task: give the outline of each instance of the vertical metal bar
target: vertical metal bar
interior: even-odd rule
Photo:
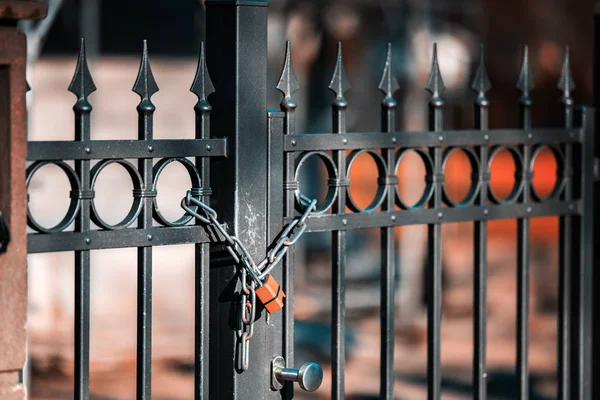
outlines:
[[[206,17],[207,57],[212,79],[217,90],[212,96],[211,131],[220,132],[228,138],[228,157],[216,159],[211,164],[211,178],[216,209],[231,233],[244,243],[255,260],[260,259],[266,255],[268,228],[267,219],[268,166],[267,157],[269,143],[267,109],[267,1],[206,0]],[[236,370],[236,353],[237,335],[233,328],[238,322],[230,316],[235,315],[239,284],[233,263],[211,266],[210,337],[210,399],[281,399],[280,393],[270,390],[270,363],[276,352],[280,351],[281,342],[270,338],[281,337],[281,325],[266,322],[266,311],[258,309],[250,346],[248,371]]]
[[[75,292],[76,296],[75,305],[75,388],[76,398],[87,399],[89,395],[89,340],[90,318],[90,254],[89,250],[75,251]],[[81,141],[89,140],[89,111],[76,108],[76,140]],[[82,200],[79,214],[75,222],[75,230],[82,232],[90,231],[90,207],[89,200]],[[90,184],[89,168],[90,164],[89,160],[78,160],[75,167],[81,181],[82,190],[89,190]]]
[[[194,395],[196,400],[209,399],[209,318],[207,305],[209,301],[209,275],[210,247],[209,243],[195,244],[195,354]],[[195,114],[195,138],[200,139],[210,139],[210,113],[212,108],[207,98],[214,90],[206,65],[205,46],[202,41],[200,51],[198,65],[194,81],[190,89],[199,98],[194,108]],[[201,200],[206,204],[210,204],[210,159],[206,157],[196,157],[195,162],[196,166],[200,167],[201,179],[201,186],[195,193],[195,188],[192,189],[192,196],[201,196]],[[202,221],[196,221],[196,225],[200,225]]]
[[[530,218],[522,218],[517,220],[517,326],[517,348],[516,363],[517,385],[518,399],[523,400],[528,399],[529,393],[528,343],[529,341],[529,279],[530,241],[529,237],[530,231]],[[523,187],[522,202],[527,205],[529,194],[529,180],[522,178],[526,181]],[[528,170],[528,166],[530,154],[528,146],[523,146],[524,150],[523,154],[524,168]]]
[[[519,400],[528,399],[529,391],[528,346],[529,338],[529,266],[530,254],[529,250],[530,240],[530,218],[519,218],[517,222],[517,290],[516,331],[516,358],[517,396]],[[529,94],[533,86],[528,57],[528,48],[525,47],[520,77],[517,87],[523,92],[519,102],[520,118],[520,127],[526,130],[531,128],[531,111],[532,101]],[[531,171],[530,166],[531,149],[529,145],[521,145],[520,150],[523,155],[523,164],[521,174],[523,188],[518,202],[528,204],[530,200]]]
[[[209,301],[209,281],[210,245],[207,243],[195,245],[195,310],[195,372],[194,391],[195,399],[209,399],[209,315],[207,306]],[[203,180],[203,190],[207,190],[208,181]],[[206,202],[209,195],[204,195],[202,201]],[[204,169],[202,174],[204,177]]]
[[[151,245],[152,235],[147,235],[148,246],[138,247],[137,317],[137,399],[151,400],[151,368],[152,364],[151,351],[152,327],[152,249]],[[158,91],[150,66],[146,41],[144,40],[142,58],[138,77],[132,90],[140,95],[141,100],[137,108],[138,114],[138,139],[150,142],[153,138],[153,115],[155,108],[151,100],[151,96]],[[153,198],[156,194],[153,184],[153,158],[148,158],[138,159],[138,165],[144,184],[141,195],[143,199],[143,208],[138,219],[138,228],[146,229],[152,227],[153,219]]]
[[[594,190],[591,196],[591,201],[596,205],[589,210],[594,216],[586,216],[593,222],[592,233],[593,241],[587,241],[585,245],[593,247],[592,262],[590,266],[595,271],[593,274],[593,287],[600,287],[600,246],[600,212],[598,212],[600,193],[600,182],[595,174],[593,178],[593,184]],[[594,105],[596,111],[600,106],[600,8],[596,8],[595,14],[594,33]],[[594,133],[588,133],[588,135],[595,135],[591,138],[585,137],[586,144],[591,140],[587,147],[593,146],[594,150],[594,160],[595,168],[594,173],[599,172],[600,166],[600,147],[594,143],[597,139],[600,132],[594,125]],[[599,335],[600,313],[600,307],[597,306],[593,308],[592,322],[592,334],[597,337]],[[597,398],[600,396],[600,381],[594,380],[591,391],[591,398]],[[592,349],[592,360],[600,360],[600,346],[594,345]],[[592,365],[592,376],[597,376],[600,372],[600,361],[594,361]],[[592,294],[592,304],[598,300],[598,296]],[[585,181],[589,185],[592,183]]]
[[[473,329],[474,341],[473,364],[473,384],[474,400],[485,400],[487,396],[486,345],[486,327],[487,309],[486,305],[487,297],[486,293],[487,281],[487,221],[482,220],[474,222],[474,281],[473,302],[474,308]],[[485,132],[489,129],[488,122],[489,101],[486,96],[486,92],[492,88],[486,70],[484,49],[482,44],[480,63],[472,87],[477,94],[474,104],[475,128]],[[488,146],[477,146],[475,150],[478,154],[481,169],[479,178],[480,182],[479,192],[474,204],[486,208],[488,201],[487,195],[489,180],[489,175],[487,171],[488,157]]]
[[[584,136],[583,145],[577,145],[574,149],[573,160],[581,160],[573,164],[574,170],[573,191],[582,200],[582,209],[580,214],[573,217],[573,234],[572,239],[574,275],[573,293],[577,295],[573,297],[573,309],[575,318],[572,331],[573,339],[572,368],[575,372],[570,399],[593,399],[593,366],[592,362],[593,316],[593,246],[594,212],[594,160],[595,130],[594,109],[582,107],[576,109],[575,117],[576,125],[584,128]]]
[[[285,120],[286,116],[284,112],[269,111],[268,163],[268,188],[267,233],[268,243],[275,243],[283,228],[284,216],[286,209],[285,199],[286,193],[284,181],[286,176],[284,144]],[[276,344],[274,352],[278,355],[284,354],[286,368],[294,368],[294,352],[293,297],[294,291],[293,284],[293,253],[290,254],[291,247],[286,255],[291,259],[292,265],[282,264],[270,272],[274,279],[281,283],[282,290],[285,294],[283,310],[268,315],[266,322],[275,326],[281,326],[282,330],[270,330],[267,340]],[[280,400],[291,400],[294,396],[294,382],[286,382],[280,392]],[[291,208],[292,215],[295,208]],[[270,245],[269,250],[273,249]]]
[[[434,166],[433,176],[434,194],[429,203],[430,208],[438,210],[439,223],[428,225],[427,305],[427,350],[428,400],[439,400],[441,396],[441,321],[442,289],[441,285],[442,271],[442,238],[441,221],[443,217],[442,202],[442,186],[443,182],[442,159],[442,147],[434,147],[429,150]],[[437,56],[437,44],[434,44],[432,70],[426,88],[432,96],[429,102],[429,129],[438,133],[443,130],[443,107],[444,103],[441,95],[445,87],[439,68]],[[443,141],[443,135],[439,135],[440,141]]]
[[[284,285],[286,296],[286,301],[284,311],[284,339],[283,343],[284,349],[284,355],[287,365],[291,367],[294,365],[294,273],[295,269],[294,264],[294,259],[295,253],[294,248],[290,248],[284,260],[283,268],[284,276]],[[294,206],[294,185],[290,184],[295,180],[294,174],[295,170],[294,161],[294,153],[286,153],[284,157],[285,184],[287,184],[287,189],[284,193],[284,212],[286,217],[293,217],[295,209]],[[295,111],[292,109],[285,110],[284,131],[286,135],[294,134],[294,127]],[[290,382],[286,383],[288,394],[292,399],[294,386]]]
[[[332,399],[341,400],[345,398],[344,382],[345,354],[345,275],[346,253],[346,232],[342,230],[332,232],[333,255],[332,260],[332,340],[331,344],[332,360]],[[342,44],[338,42],[337,59],[333,77],[329,87],[337,96],[332,104],[333,133],[346,134],[346,109],[348,104],[343,93],[350,88],[344,69],[342,58]],[[346,152],[342,150],[335,150],[333,156],[338,170],[337,189],[337,197],[332,209],[333,213],[340,215],[345,213],[346,203],[346,193],[348,182],[346,174]]]
[[[572,276],[573,266],[577,264],[573,262],[573,252],[575,248],[572,241],[573,235],[573,222],[571,216],[559,216],[559,302],[558,325],[558,398],[562,400],[571,399],[571,351],[572,339],[571,335],[572,325],[571,310],[572,304]],[[568,129],[573,128],[573,110],[574,102],[570,92],[574,87],[573,79],[570,70],[569,51],[566,47],[564,57],[563,69],[558,87],[563,93],[561,101],[564,111],[564,126]],[[564,167],[563,176],[557,176],[557,179],[564,179],[564,188],[560,199],[568,203],[573,197],[573,146],[569,144],[562,144],[561,148],[564,155]]]
[[[380,317],[381,322],[380,357],[380,399],[394,400],[394,318],[395,256],[395,240],[394,227],[385,227],[380,230],[381,240],[381,297],[380,302],[381,306]],[[388,44],[385,67],[379,87],[385,96],[383,100],[381,109],[382,117],[381,123],[383,132],[394,132],[396,124],[395,115],[397,103],[393,96],[394,91],[398,90],[398,84],[394,75],[392,64],[391,42]],[[395,149],[389,148],[381,151],[388,169],[386,180],[387,189],[385,201],[382,205],[382,211],[393,211],[395,206],[395,188],[398,182],[398,178],[393,172],[395,164]]]
[[[291,246],[283,260],[283,287],[286,294],[285,305],[283,312],[283,354],[288,367],[294,368],[294,258],[295,254],[294,247]],[[295,133],[295,111],[297,104],[293,97],[293,93],[297,91],[300,87],[295,74],[291,57],[291,50],[290,41],[286,42],[286,52],[283,69],[277,88],[282,92],[284,96],[280,104],[281,111],[285,113],[285,117],[283,121],[283,135],[290,135]],[[298,188],[298,184],[295,180],[295,152],[287,152],[284,156],[284,190],[283,194],[284,210],[284,215],[287,219],[295,215],[295,192]],[[285,382],[283,399],[292,399],[294,395],[294,386],[292,382]]]
[[[75,347],[75,377],[74,398],[79,399],[89,399],[89,340],[90,318],[90,250],[75,251],[75,316],[74,325]],[[85,41],[81,39],[79,56],[75,73],[69,88],[78,98],[73,108],[75,115],[75,141],[86,142],[91,139],[90,122],[91,106],[86,97],[96,89],[88,69],[85,50]],[[79,212],[75,221],[75,232],[88,232],[90,228],[90,207],[93,194],[90,188],[90,160],[75,160],[75,169],[81,183],[81,192],[70,194],[79,198],[80,204]]]

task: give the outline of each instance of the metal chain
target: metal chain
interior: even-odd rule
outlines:
[[[212,208],[193,196],[189,190],[181,202],[181,207],[190,215],[205,224],[215,227],[223,237],[228,251],[239,268],[241,286],[238,325],[235,330],[238,338],[238,370],[247,371],[249,364],[249,342],[254,333],[254,325],[256,313],[256,288],[262,286],[265,278],[279,263],[288,251],[289,247],[295,244],[306,230],[306,220],[310,214],[316,210],[316,201],[298,193],[299,204],[304,208],[303,213],[292,221],[284,228],[270,248],[266,256],[260,263],[256,264],[245,246],[237,237],[229,235],[226,230],[217,220],[219,214]]]
[[[247,281],[248,274],[244,271],[240,271],[241,291],[238,324],[236,328],[236,333],[238,337],[238,344],[239,348],[238,355],[238,363],[237,368],[241,371],[246,371],[249,366],[249,343],[254,333],[254,324],[256,309],[256,284],[253,280],[249,285]]]

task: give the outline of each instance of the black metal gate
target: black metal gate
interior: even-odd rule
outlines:
[[[46,164],[54,164],[63,170],[71,184],[71,206],[57,227],[44,228],[29,214],[29,226],[36,231],[28,237],[29,253],[75,251],[75,399],[89,399],[90,256],[95,249],[138,247],[138,293],[137,398],[151,398],[152,247],[187,243],[196,245],[195,399],[270,399],[294,397],[291,381],[282,386],[283,378],[298,379],[292,370],[284,377],[273,377],[272,359],[283,356],[282,366],[294,368],[293,319],[294,260],[292,247],[273,273],[287,295],[284,311],[269,315],[261,306],[253,310],[252,334],[239,335],[236,305],[243,296],[239,270],[227,251],[231,234],[246,247],[248,258],[268,256],[283,227],[292,222],[308,232],[326,231],[332,233],[332,399],[344,399],[344,367],[346,231],[378,227],[381,231],[381,371],[380,398],[393,399],[395,246],[394,226],[419,224],[428,225],[428,399],[441,399],[440,359],[442,223],[474,222],[474,316],[473,397],[486,399],[486,319],[487,223],[493,219],[516,219],[518,223],[517,376],[519,400],[529,398],[528,346],[530,217],[560,216],[560,304],[558,350],[560,399],[591,399],[592,215],[594,140],[594,110],[574,105],[571,93],[574,87],[566,51],[560,87],[563,93],[564,129],[532,128],[531,115],[533,82],[525,49],[518,87],[522,95],[518,105],[520,128],[488,130],[488,91],[491,87],[485,67],[483,51],[474,83],[474,130],[444,130],[443,80],[438,66],[435,44],[431,75],[426,88],[430,92],[428,132],[396,132],[394,91],[398,88],[392,71],[390,47],[379,88],[383,91],[381,132],[347,133],[345,93],[350,87],[343,68],[340,43],[330,88],[335,96],[332,105],[332,134],[296,134],[294,92],[299,89],[288,47],[278,88],[283,94],[280,112],[266,112],[267,1],[207,0],[207,48],[202,47],[198,68],[191,90],[197,95],[195,140],[154,140],[152,97],[158,88],[151,71],[146,43],[134,91],[140,95],[138,140],[93,141],[89,123],[93,108],[86,97],[96,89],[87,67],[83,40],[75,75],[69,89],[75,96],[75,141],[29,142],[27,180]],[[192,182],[191,197],[218,210],[224,232],[186,213],[176,222],[165,220],[156,203],[156,183],[163,169],[172,162],[183,164]],[[116,163],[126,169],[133,183],[133,204],[126,218],[115,226],[105,222],[94,207],[94,183],[104,167]],[[328,195],[316,211],[298,221],[306,206],[298,182],[298,172],[309,157],[318,157],[328,171]],[[361,209],[348,191],[350,167],[361,154],[368,154],[378,166],[378,192],[370,206]],[[397,190],[399,163],[409,151],[416,152],[426,166],[425,191],[415,205],[406,204]],[[468,196],[458,203],[446,193],[443,176],[447,159],[457,150],[466,153],[473,171]],[[557,183],[549,197],[541,198],[532,187],[532,165],[538,153],[548,147],[558,161]],[[501,200],[490,188],[490,165],[500,151],[508,151],[515,162],[517,176],[509,197]],[[247,367],[238,357],[252,335]],[[74,221],[75,231],[65,231]],[[75,160],[74,169],[64,160]],[[137,165],[126,160],[137,159]]]

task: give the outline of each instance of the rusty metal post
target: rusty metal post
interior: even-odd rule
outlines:
[[[0,208],[11,232],[11,241],[6,253],[0,256],[0,398],[6,400],[25,398],[26,393],[20,377],[26,356],[26,301],[27,290],[26,259],[27,255],[25,161],[27,147],[26,122],[26,38],[17,30],[17,22],[21,19],[41,19],[46,15],[47,7],[45,2],[28,0],[0,0]]]

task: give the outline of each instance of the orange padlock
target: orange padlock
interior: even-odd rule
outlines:
[[[268,274],[265,278],[263,286],[256,289],[256,294],[266,309],[269,313],[273,313],[277,311],[283,307],[283,300],[286,296],[284,292],[279,284],[271,274]]]

